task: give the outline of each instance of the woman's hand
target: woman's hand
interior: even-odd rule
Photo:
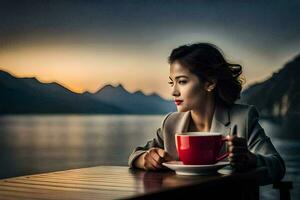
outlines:
[[[143,169],[148,170],[157,170],[165,168],[162,164],[164,162],[170,161],[173,160],[169,154],[167,152],[160,148],[150,148],[147,152],[141,155],[139,159],[141,159],[140,162]]]
[[[235,136],[227,138],[229,139],[228,141],[229,159],[231,166],[238,170],[239,171],[245,171],[256,167],[256,156],[248,150],[247,143],[246,139],[240,137]]]

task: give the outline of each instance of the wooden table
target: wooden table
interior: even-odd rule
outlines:
[[[266,171],[264,167],[245,173],[229,175],[191,176],[184,176],[176,175],[173,171],[153,172],[148,172],[140,170],[134,170],[127,167],[119,166],[100,166],[93,167],[69,170],[4,179],[0,180],[0,199],[10,200],[20,199],[24,200],[29,199],[69,199],[67,200],[76,199],[80,200],[85,199],[145,199],[182,198],[189,199],[209,196],[211,200],[227,196],[233,199],[259,199],[258,180]]]

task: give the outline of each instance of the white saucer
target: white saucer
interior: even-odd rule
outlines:
[[[185,165],[181,162],[183,161],[172,161],[163,163],[161,163],[165,166],[173,170],[179,175],[204,175],[213,174],[217,173],[217,170],[227,165],[229,165],[229,162],[219,162],[215,164],[209,165]]]

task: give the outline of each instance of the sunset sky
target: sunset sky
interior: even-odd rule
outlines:
[[[210,42],[215,44],[223,50],[229,61],[242,64],[248,84],[263,80],[279,69],[288,61],[300,53],[300,5],[299,1],[224,1],[160,1],[156,0],[106,1],[44,1],[1,1],[0,10],[0,69],[7,71],[18,77],[36,77],[43,82],[51,82],[55,81],[76,92],[90,91],[95,92],[106,84],[123,84],[126,89],[132,92],[142,90],[147,94],[155,92],[166,98],[170,98],[168,82],[169,70],[167,59],[172,49],[183,44],[195,42]]]

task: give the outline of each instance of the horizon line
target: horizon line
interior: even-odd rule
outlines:
[[[158,95],[160,97],[165,100],[171,100],[165,98],[156,92],[147,93],[141,89],[139,89],[133,92],[131,92],[121,83],[111,84],[113,83],[107,83],[101,86],[94,92],[92,92],[87,89],[81,92],[76,91],[67,86],[59,81],[54,80],[49,82],[40,80],[39,77],[35,76],[21,76],[17,75],[9,70],[4,70],[0,65],[0,72],[3,71],[1,72],[7,73],[15,78],[20,79],[24,78],[31,79],[36,79],[39,83],[44,84],[57,84],[70,91],[77,94],[83,94],[87,92],[93,94],[94,94],[101,90],[105,87],[110,86],[115,87],[113,88],[121,87],[129,93],[132,94],[139,92],[141,92],[146,96],[154,95]]]

